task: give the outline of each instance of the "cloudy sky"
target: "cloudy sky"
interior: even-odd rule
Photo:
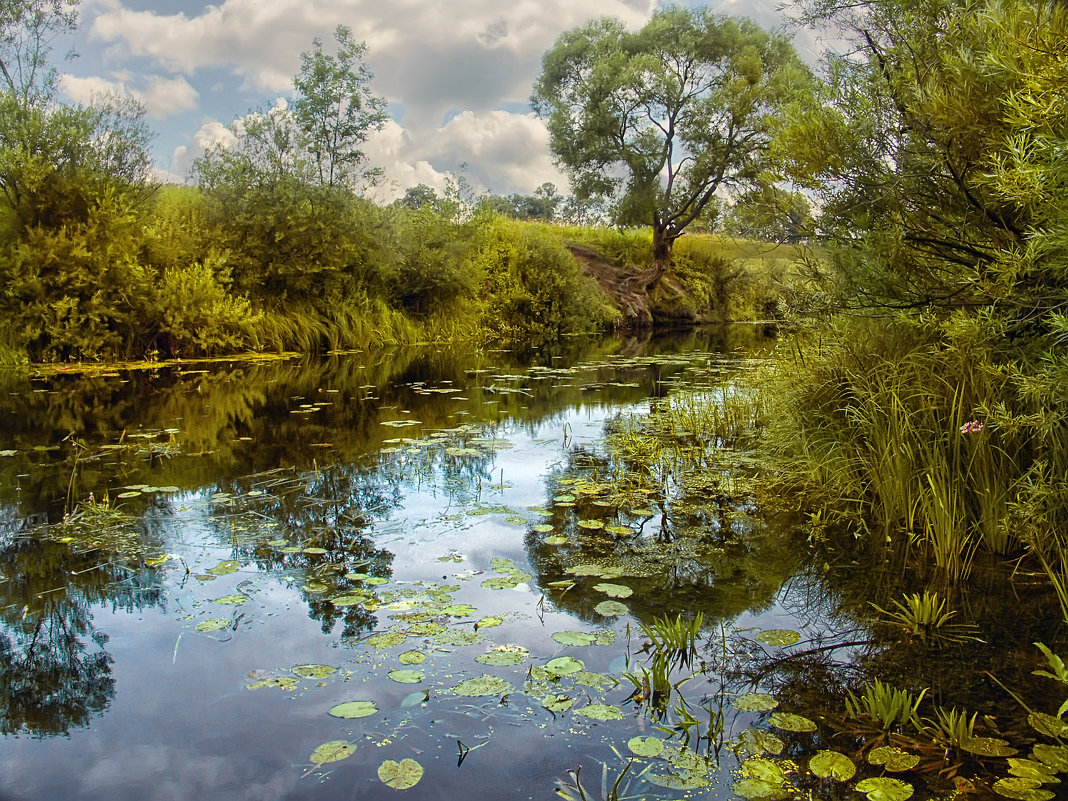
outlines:
[[[374,74],[373,90],[389,102],[390,121],[364,148],[372,163],[385,169],[384,200],[422,182],[440,189],[446,176],[467,164],[464,175],[476,188],[497,193],[530,192],[547,180],[565,189],[567,181],[552,163],[545,126],[530,112],[528,100],[543,54],[563,31],[602,16],[615,16],[634,28],[643,25],[662,0],[220,0],[214,5],[195,0],[81,0],[80,28],[72,44],[79,57],[59,65],[63,90],[71,100],[87,102],[104,91],[135,95],[142,101],[158,137],[155,148],[159,176],[181,181],[202,149],[227,135],[226,127],[244,113],[269,107],[290,95],[301,52],[310,50],[314,36],[331,43],[335,25],[346,24],[369,48],[365,61]],[[710,0],[717,11],[751,17],[766,26],[781,25],[777,0]]]

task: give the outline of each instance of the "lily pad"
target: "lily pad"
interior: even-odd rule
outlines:
[[[198,631],[214,631],[223,629],[231,626],[231,620],[227,618],[212,618],[203,621],[197,624],[196,629]]]
[[[325,743],[317,747],[312,753],[310,757],[310,761],[315,764],[319,765],[342,760],[349,757],[356,751],[356,745],[343,740],[333,740]]]
[[[481,619],[475,623],[476,628],[491,628],[500,626],[503,622],[503,618],[498,616],[490,616]]]
[[[425,678],[425,674],[419,671],[408,669],[396,669],[389,671],[388,676],[391,680],[400,683],[419,683]]]
[[[1008,758],[1009,773],[1016,777],[1029,779],[1043,783],[1060,783],[1053,768],[1041,762],[1028,759]]]
[[[403,653],[398,657],[401,664],[409,665],[412,664],[420,664],[426,661],[426,655],[419,651],[415,650],[411,650]]]
[[[388,759],[380,765],[377,772],[380,780],[391,788],[400,790],[411,788],[419,782],[423,775],[423,767],[416,761],[410,758],[406,758],[398,762]]]
[[[856,772],[856,767],[852,760],[840,753],[823,749],[813,756],[809,763],[809,768],[813,774],[820,778],[830,778],[842,782],[852,779]]]
[[[686,774],[653,774],[651,773],[646,775],[646,780],[653,784],[670,789],[685,790],[696,789],[709,786],[710,782],[702,776]]]
[[[738,736],[738,744],[741,749],[753,754],[767,753],[777,755],[781,753],[785,746],[783,741],[771,733],[755,728],[748,728]]]
[[[596,612],[601,615],[606,617],[613,616],[621,616],[629,612],[629,608],[625,605],[617,601],[613,601],[609,600],[600,602],[594,607]]]
[[[605,526],[603,521],[594,519],[579,520],[577,524],[580,528],[588,530],[602,530]]]
[[[784,797],[789,791],[780,784],[752,778],[745,778],[734,784],[731,789],[734,794],[746,799],[778,799]]]
[[[552,639],[560,644],[570,646],[588,646],[593,644],[595,639],[595,635],[583,632],[565,631],[553,633]]]
[[[244,603],[249,600],[248,596],[241,594],[231,594],[214,599],[210,602],[217,604],[224,605],[239,605]]]
[[[465,680],[451,689],[456,695],[476,697],[505,695],[513,690],[512,685],[503,679],[485,674],[479,677]]]
[[[651,736],[647,737],[635,736],[630,739],[627,744],[630,751],[639,756],[651,758],[659,756],[662,752],[664,748],[664,744],[662,740],[656,737]]]
[[[1041,783],[1035,780],[1017,777],[1007,777],[994,782],[992,789],[1001,796],[1020,801],[1049,801],[1057,796],[1054,792],[1041,787]]]
[[[1068,772],[1068,747],[1064,746],[1057,746],[1041,743],[1033,745],[1032,755],[1035,759],[1057,771],[1064,772]]]
[[[328,714],[334,717],[348,719],[353,719],[367,717],[378,713],[378,709],[373,701],[362,700],[346,702],[336,705],[328,710]]]
[[[548,695],[542,698],[541,702],[543,706],[553,712],[558,712],[565,711],[571,708],[574,703],[574,699],[565,694],[559,694],[555,695]]]
[[[610,583],[599,583],[593,586],[594,590],[604,593],[612,598],[625,598],[629,597],[633,594],[633,590],[628,586]]]
[[[240,562],[232,560],[224,560],[214,567],[207,569],[205,573],[218,576],[231,574],[236,572],[241,565]]]
[[[454,617],[465,617],[473,615],[477,612],[476,608],[467,604],[456,604],[448,606],[441,610],[442,614]]]
[[[868,756],[868,761],[874,765],[882,765],[888,772],[900,772],[913,769],[920,761],[920,757],[906,752],[899,748],[888,746],[884,746],[873,749]]]
[[[773,712],[769,717],[768,721],[771,725],[784,730],[796,732],[811,732],[817,730],[817,725],[809,719],[803,716],[791,713],[787,713]]]
[[[274,687],[287,691],[296,689],[299,685],[299,679],[288,676],[282,676],[280,677],[273,677],[265,679],[246,685],[247,689],[252,690]]]
[[[538,524],[534,526],[533,525],[532,530],[538,533],[549,533],[554,530],[554,526],[547,524]]]
[[[601,721],[623,719],[622,709],[616,706],[605,704],[590,704],[575,711],[575,714]]]
[[[560,535],[553,535],[545,538],[544,543],[548,545],[562,545],[568,543],[568,538],[564,536]]]
[[[797,643],[800,639],[800,634],[792,630],[768,630],[760,632],[756,635],[755,639],[770,645],[777,646],[788,646]]]
[[[599,688],[614,686],[618,685],[619,681],[612,676],[602,673],[583,670],[569,675],[570,680],[574,682],[574,684]]]
[[[307,678],[322,679],[330,676],[337,672],[337,668],[328,665],[316,664],[302,664],[290,668],[291,672],[303,678]]]
[[[556,658],[551,660],[545,665],[545,669],[555,676],[562,676],[575,673],[584,669],[584,665],[581,661],[574,658],[565,656]]]
[[[475,658],[476,661],[482,664],[497,666],[507,666],[519,664],[525,661],[529,657],[529,652],[525,648],[515,645],[507,645],[503,646],[496,646],[488,652]]]
[[[392,631],[374,635],[364,641],[366,644],[377,649],[387,649],[403,643],[407,639],[408,635],[404,632]]]
[[[998,738],[980,737],[972,737],[961,740],[960,747],[965,751],[980,756],[1001,757],[1014,756],[1018,751],[1010,747],[1007,741]]]
[[[329,599],[335,607],[346,607],[358,605],[372,599],[370,595],[355,593],[350,593]]]
[[[740,711],[753,712],[769,711],[775,709],[779,703],[773,696],[763,693],[748,693],[734,698],[732,702],[734,707]]]
[[[914,789],[911,784],[897,779],[886,777],[875,777],[862,780],[854,787],[858,792],[865,793],[870,801],[904,801],[913,795]]]

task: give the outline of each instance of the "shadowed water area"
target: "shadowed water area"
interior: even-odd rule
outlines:
[[[246,799],[463,798],[474,791],[504,798],[550,798],[557,782],[578,799],[577,780],[595,797],[621,777],[617,797],[777,797],[748,791],[788,786],[799,762],[830,746],[853,756],[854,740],[835,740],[844,688],[860,664],[881,662],[893,676],[919,675],[946,704],[988,703],[988,670],[1017,688],[1036,684],[1019,650],[1050,634],[1049,595],[1033,577],[1017,577],[1010,590],[980,567],[965,605],[974,624],[946,651],[895,648],[900,632],[874,624],[870,604],[926,583],[906,571],[896,551],[808,557],[803,528],[759,505],[751,489],[751,457],[713,440],[649,437],[643,427],[680,397],[726,398],[774,344],[752,327],[647,340],[571,341],[551,351],[461,353],[435,348],[262,362],[238,360],[127,371],[2,377],[0,459],[0,799]],[[699,615],[694,649],[657,658],[656,622]],[[862,798],[848,785],[810,777],[816,797]],[[979,657],[969,650],[973,632],[986,641]]]

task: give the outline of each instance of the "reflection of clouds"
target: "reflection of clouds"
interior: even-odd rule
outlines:
[[[117,751],[112,748],[98,749],[81,779],[80,788],[82,794],[124,796],[123,789],[130,786],[151,787],[151,801],[187,801],[201,797],[224,797],[240,801],[261,801],[285,797],[296,789],[301,773],[290,764],[279,765],[273,774],[264,775],[261,771],[264,765],[237,758],[207,754],[188,748],[160,745],[138,744]]]

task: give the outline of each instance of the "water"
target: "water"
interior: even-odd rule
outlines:
[[[770,344],[751,328],[650,341],[570,342],[556,352],[459,354],[436,348],[267,362],[219,362],[135,371],[3,378],[5,430],[0,441],[0,527],[1,799],[341,799],[389,797],[389,764],[415,759],[423,773],[406,798],[544,798],[579,765],[586,789],[600,789],[604,769],[610,784],[633,756],[629,792],[654,797],[728,797],[738,760],[725,744],[768,715],[732,707],[732,698],[762,687],[737,667],[782,646],[759,640],[760,631],[783,629],[812,641],[848,640],[854,621],[828,600],[819,575],[724,475],[708,474],[698,484],[670,471],[656,478],[654,492],[629,491],[606,436],[683,388],[730,388]],[[629,679],[651,665],[640,627],[661,616],[704,614],[700,662],[672,673],[696,725],[674,707],[656,714]],[[660,757],[635,757],[627,742],[652,735],[668,744]],[[368,701],[366,717],[337,718],[339,704]],[[794,747],[814,735],[779,731]],[[491,677],[483,693],[470,680]]]

